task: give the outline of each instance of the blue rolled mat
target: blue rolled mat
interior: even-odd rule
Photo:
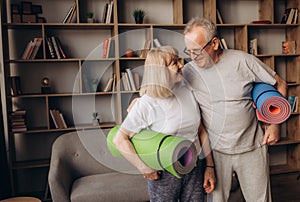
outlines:
[[[275,124],[279,124],[287,120],[291,114],[291,107],[286,98],[281,95],[274,86],[264,83],[258,83],[254,85],[252,92],[252,99],[256,106],[256,113],[258,120],[259,120],[266,123]]]
[[[177,178],[181,178],[182,175],[190,172],[195,166],[198,158],[195,144],[185,138],[168,135],[148,130],[143,130],[131,137],[131,142],[135,148],[136,152],[142,161],[151,168],[157,170],[163,170],[167,171],[172,174]],[[113,140],[119,129],[118,125],[111,129],[107,137],[107,145],[112,155],[118,157],[122,156],[118,149],[114,146]]]

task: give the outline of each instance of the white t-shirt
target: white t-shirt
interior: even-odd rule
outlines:
[[[143,95],[134,105],[121,125],[121,129],[122,128],[126,129],[135,133],[135,134],[139,132],[143,129],[154,131],[162,133],[169,135],[173,135],[183,137],[195,143],[198,153],[200,152],[200,145],[198,135],[198,128],[201,120],[200,115],[199,107],[191,91],[185,86],[181,86],[173,90],[174,96],[172,97],[163,99],[159,98],[153,98],[147,95]]]

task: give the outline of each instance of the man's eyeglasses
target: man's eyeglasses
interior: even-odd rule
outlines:
[[[188,55],[188,56],[192,56],[190,55],[192,54],[196,56],[198,56],[202,54],[204,50],[212,41],[215,37],[215,36],[211,38],[212,39],[208,41],[203,47],[198,49],[188,50],[186,48],[184,49],[184,53]]]

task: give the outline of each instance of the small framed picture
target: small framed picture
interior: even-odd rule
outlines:
[[[42,14],[42,6],[40,5],[32,5],[31,8],[31,13],[34,14]]]
[[[11,13],[14,14],[19,14],[20,13],[20,9],[18,4],[11,4]]]
[[[23,1],[22,0],[21,5],[22,14],[31,14],[32,10],[32,2]]]

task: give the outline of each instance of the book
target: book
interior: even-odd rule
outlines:
[[[102,23],[106,23],[106,18],[108,7],[108,3],[106,2],[103,9],[102,20],[101,21]]]
[[[58,58],[56,59],[61,59],[61,56],[58,46],[56,39],[56,37],[55,36],[51,36],[51,41],[53,45],[56,57]]]
[[[295,8],[291,8],[288,15],[286,22],[286,24],[292,24],[293,22],[293,20],[295,12]]]
[[[135,85],[138,91],[140,88],[140,78],[139,73],[134,73],[134,79]]]
[[[9,83],[10,81],[11,95],[13,96],[20,95],[22,94],[21,85],[21,80],[20,76],[11,76],[9,77],[10,79]]]
[[[130,91],[130,86],[129,81],[127,75],[127,73],[126,72],[122,72],[121,74],[122,76],[121,81],[122,79],[123,89],[125,91]]]
[[[32,53],[35,46],[35,44],[36,42],[32,40],[28,42],[24,51],[23,52],[21,59],[25,59],[23,60],[29,59]]]
[[[112,16],[113,10],[113,1],[110,1],[109,6],[108,4],[107,14],[106,12],[107,16],[106,14],[106,19],[105,23],[107,24],[111,23]]]
[[[67,22],[71,15],[74,9],[75,9],[76,3],[74,3],[70,8],[68,12],[63,20],[63,23],[67,23]]]
[[[298,97],[296,96],[288,96],[288,101],[291,106],[291,111],[293,112],[297,112],[298,108]]]
[[[103,88],[103,92],[107,92],[111,91],[113,82],[114,80],[114,76],[113,76],[110,78],[109,79],[107,82],[107,85],[106,83],[104,90]]]
[[[63,115],[62,113],[59,113],[59,115],[63,125],[63,128],[68,128]]]
[[[117,76],[114,72],[113,77],[113,81],[112,88],[112,92],[115,92],[116,90],[117,80]]]
[[[12,132],[23,132],[27,131],[27,127],[25,119],[26,114],[26,110],[22,109],[18,109],[20,110],[16,110],[12,112],[11,111],[10,117],[10,121],[12,129]]]
[[[67,128],[67,124],[66,126],[65,121],[62,114],[61,114],[59,110],[53,109],[48,110],[50,111],[50,114],[52,118],[52,120],[54,124],[57,129],[62,129]]]
[[[258,55],[257,39],[258,38],[253,38],[255,39],[251,39],[250,42],[249,49],[249,53],[254,55]]]
[[[282,44],[282,53],[285,54],[295,54],[296,52],[296,41],[283,41]]]
[[[156,47],[161,47],[161,44],[157,38],[156,37],[153,41]]]
[[[222,17],[219,10],[217,9],[216,11],[217,17],[219,24],[224,24]]]
[[[75,3],[71,13],[68,18],[67,17],[66,23],[72,23],[74,18],[76,15],[75,15],[77,8],[76,3]]]
[[[126,68],[126,70],[128,77],[129,82],[131,89],[131,90],[136,91],[137,90],[134,80],[133,74],[130,68]]]
[[[109,56],[111,44],[111,40],[113,39],[109,38],[105,38],[103,42],[103,47],[102,58],[108,58]]]
[[[58,124],[54,114],[55,113],[54,110],[50,109],[49,111],[53,122],[55,126],[55,128],[58,128]]]
[[[50,58],[54,59],[55,58],[55,54],[53,44],[51,38],[46,36],[46,44],[47,42],[48,51]]]
[[[220,38],[221,46],[223,49],[228,49],[228,47],[226,41],[223,37]]]
[[[291,10],[291,8],[286,8],[282,17],[281,22],[283,24],[285,24],[287,21],[289,14]]]
[[[35,59],[38,52],[41,46],[43,39],[44,38],[37,37],[39,38],[34,38],[34,45],[33,49],[32,54],[31,54],[29,59]]]
[[[58,48],[62,58],[65,59],[67,58],[66,54],[62,47],[60,40],[58,37],[55,37],[57,45],[58,45]]]
[[[298,20],[298,8],[295,8],[295,11],[293,20],[292,24],[297,24]]]

